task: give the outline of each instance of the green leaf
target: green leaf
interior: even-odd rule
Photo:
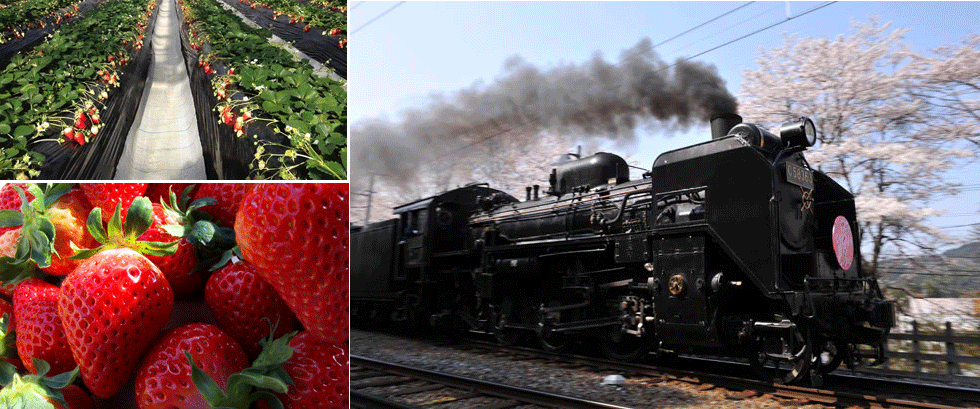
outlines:
[[[35,367],[37,375],[42,377],[46,375],[51,368],[49,363],[42,359],[36,357],[32,357],[32,361]]]
[[[93,208],[88,217],[86,223],[87,229],[90,235],[98,242],[104,244],[108,243],[108,239],[105,232],[102,222],[101,209],[97,207]]]
[[[0,227],[11,227],[22,226],[24,222],[24,215],[20,211],[12,210],[0,210]]]
[[[61,197],[71,191],[71,184],[67,183],[59,183],[50,186],[44,194],[44,205],[45,209],[49,208]]]
[[[286,393],[288,390],[288,384],[282,380],[271,376],[249,372],[248,370],[236,373],[230,376],[228,380],[229,385],[240,383],[253,386],[257,388],[267,389],[279,393]]]
[[[108,223],[106,232],[109,239],[115,240],[121,237],[124,237],[124,232],[121,220],[121,203],[117,204],[113,213]]]
[[[147,198],[142,196],[134,199],[128,210],[125,229],[126,242],[132,242],[149,229],[153,221],[153,209],[151,201]]]
[[[172,242],[154,242],[138,241],[129,247],[142,254],[163,257],[171,256],[176,252],[180,240]]]
[[[258,368],[275,366],[286,362],[291,358],[294,352],[293,348],[288,345],[289,341],[299,332],[293,331],[281,337],[265,343],[263,349],[257,358],[253,362],[253,366]]]
[[[77,366],[72,370],[50,377],[44,379],[43,381],[45,385],[52,389],[62,389],[72,384],[79,377],[79,367]]]
[[[195,222],[187,238],[188,242],[196,246],[204,246],[212,242],[218,230],[218,226],[210,221],[203,220]]]
[[[11,128],[9,124],[5,123],[0,123],[0,134],[8,134],[11,132]]]
[[[195,385],[201,394],[210,403],[212,407],[219,407],[220,402],[224,399],[224,393],[221,389],[215,382],[212,377],[197,366],[189,352],[184,351],[185,355],[190,363],[192,379]]]
[[[35,131],[35,127],[28,125],[19,125],[15,130],[12,136],[16,138],[23,137],[32,133]]]
[[[258,391],[253,394],[249,397],[250,402],[254,402],[260,400],[264,401],[271,409],[285,409],[280,399],[274,394],[268,391]]]

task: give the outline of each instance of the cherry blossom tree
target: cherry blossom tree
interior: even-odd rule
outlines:
[[[361,194],[352,195],[352,220],[363,223],[367,209],[367,190],[371,189],[371,222],[392,218],[392,209],[396,206],[471,183],[488,183],[490,187],[504,191],[521,200],[525,200],[525,187],[539,184],[543,193],[548,188],[548,177],[557,157],[572,151],[574,144],[573,138],[567,135],[551,132],[540,132],[519,128],[488,131],[487,135],[473,139],[479,142],[453,147],[437,147],[427,154],[428,159],[419,164],[413,180],[409,184],[398,178],[389,178],[382,174],[376,175],[373,187],[363,183],[354,184],[354,191]],[[357,180],[368,180],[365,176]],[[533,137],[525,134],[533,132]]]
[[[832,38],[801,38],[793,34],[787,35],[782,46],[760,51],[757,61],[758,69],[744,70],[740,106],[741,114],[750,121],[774,126],[806,115],[816,121],[819,143],[807,154],[811,164],[840,182],[855,195],[862,240],[871,250],[869,259],[863,261],[875,273],[884,250],[900,254],[928,250],[949,239],[940,230],[925,224],[925,218],[940,213],[929,205],[932,200],[956,191],[957,185],[947,181],[945,174],[962,160],[974,155],[975,147],[964,141],[978,136],[980,129],[978,95],[978,37],[972,37],[959,48],[945,47],[923,54],[914,51],[904,38],[908,30],[894,30],[872,18],[867,22],[852,22],[852,33]]]

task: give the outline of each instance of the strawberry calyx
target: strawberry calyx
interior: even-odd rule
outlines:
[[[28,185],[27,191],[35,197],[28,202],[25,190],[19,186],[15,186],[22,203],[20,210],[0,210],[0,227],[21,227],[21,234],[13,257],[0,257],[0,281],[4,285],[13,284],[31,277],[36,267],[45,268],[51,266],[52,256],[58,254],[54,248],[55,228],[46,212],[57,200],[71,190],[71,184],[63,183],[59,184],[45,184],[43,188],[37,184]]]
[[[7,313],[3,313],[0,317],[0,361],[13,362],[20,359],[17,354],[16,345],[16,335],[11,320],[11,316]]]
[[[190,363],[192,379],[198,390],[213,407],[246,409],[251,407],[252,403],[260,400],[275,408],[283,408],[282,402],[273,393],[287,393],[290,385],[294,383],[282,365],[292,357],[294,350],[287,344],[298,333],[294,331],[274,340],[271,335],[262,341],[263,350],[253,362],[252,366],[229,376],[226,389],[223,391],[211,376],[197,366],[189,352],[184,353]]]
[[[11,407],[17,407],[47,409],[53,409],[57,407],[53,403],[57,403],[64,407],[69,407],[60,390],[65,388],[75,382],[79,375],[79,368],[50,377],[46,376],[50,369],[50,365],[42,359],[34,358],[33,361],[38,374],[28,374],[22,375],[18,374],[14,366],[6,362],[0,362],[0,385],[4,385],[0,391],[0,401]]]
[[[180,240],[169,242],[154,242],[138,240],[138,237],[149,229],[153,221],[152,205],[149,199],[142,197],[136,197],[129,208],[127,213],[125,227],[121,221],[121,204],[117,204],[113,215],[110,219],[107,226],[103,227],[101,209],[97,207],[93,208],[86,222],[87,229],[94,239],[102,245],[92,249],[79,249],[72,243],[71,248],[77,253],[70,259],[86,259],[104,250],[123,247],[130,248],[144,255],[161,256],[169,256],[175,254]]]
[[[170,191],[170,204],[162,202],[165,210],[172,219],[177,220],[177,224],[166,225],[161,227],[172,236],[185,238],[195,249],[195,254],[201,266],[212,265],[207,271],[214,271],[228,262],[237,250],[234,230],[230,228],[221,226],[211,221],[212,215],[199,209],[218,203],[214,197],[202,197],[190,202],[193,186],[187,186],[178,201],[175,192]],[[237,252],[238,257],[241,258],[241,253]]]

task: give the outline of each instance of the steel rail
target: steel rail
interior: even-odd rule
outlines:
[[[709,384],[714,386],[737,391],[750,390],[769,395],[838,407],[847,406],[917,409],[948,409],[959,408],[963,405],[954,406],[874,395],[879,392],[889,390],[889,384],[901,389],[907,395],[915,394],[915,387],[931,391],[924,398],[936,398],[938,385],[924,385],[896,382],[886,379],[874,379],[860,386],[868,389],[862,392],[846,390],[825,389],[794,385],[787,385],[740,377],[645,364],[616,361],[577,355],[565,355],[524,347],[503,346],[489,342],[467,339],[466,344],[497,351],[516,353],[542,359],[594,367],[604,370],[615,370],[640,375],[696,384]],[[962,388],[949,387],[947,398],[964,399],[971,403],[980,402],[980,391],[974,389],[970,394]]]
[[[367,368],[388,374],[393,374],[448,386],[464,390],[477,392],[483,395],[520,401],[525,403],[549,407],[575,409],[629,409],[625,407],[541,391],[533,390],[514,386],[416,368],[355,355],[350,355],[350,363],[352,368],[357,367]],[[393,402],[393,406],[384,406],[384,402],[392,402],[384,397],[373,396],[354,390],[352,381],[352,407],[361,408],[414,408],[401,403]]]

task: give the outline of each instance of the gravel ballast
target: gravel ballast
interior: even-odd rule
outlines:
[[[675,381],[665,381],[658,377],[627,377],[624,385],[601,385],[604,377],[618,373],[608,372],[597,373],[584,369],[569,368],[537,361],[521,361],[497,354],[480,354],[379,333],[351,330],[351,354],[397,363],[414,367],[502,383],[634,408],[771,408],[794,407],[820,408],[825,406],[817,405],[800,406],[800,402],[780,399],[764,395],[745,398],[743,393],[724,390],[719,388],[704,390],[705,386]],[[450,404],[432,406],[440,408],[459,407]]]

